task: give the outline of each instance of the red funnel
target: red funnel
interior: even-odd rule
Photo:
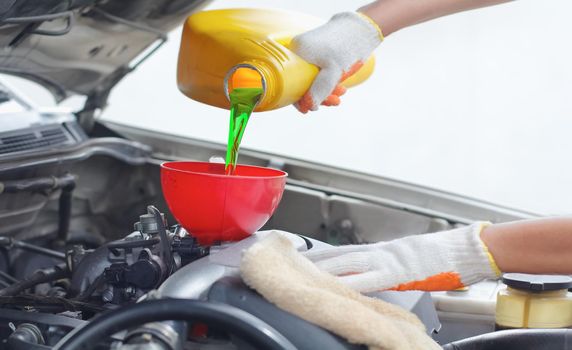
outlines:
[[[161,165],[161,178],[163,194],[171,211],[179,223],[193,236],[197,238],[200,244],[210,245],[218,241],[238,241],[254,233],[264,225],[276,209],[281,199],[287,176],[285,172],[268,168],[240,165],[236,165],[235,175],[225,175],[224,164],[199,162],[166,162]]]

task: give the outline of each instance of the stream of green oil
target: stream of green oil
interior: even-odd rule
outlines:
[[[230,112],[230,121],[228,139],[225,167],[225,172],[230,175],[234,173],[236,166],[240,144],[250,116],[260,99],[263,93],[263,88],[234,88],[229,94],[231,107]]]

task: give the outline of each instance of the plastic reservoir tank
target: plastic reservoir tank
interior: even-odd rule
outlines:
[[[507,289],[501,289],[497,295],[496,316],[496,329],[519,328],[568,328],[572,326],[572,294],[567,290],[572,287],[572,278],[568,276],[548,275],[533,275],[513,273],[503,275],[503,282],[507,285]]]

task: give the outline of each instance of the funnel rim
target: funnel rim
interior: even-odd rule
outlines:
[[[160,164],[162,169],[181,173],[199,175],[213,177],[218,177],[228,179],[271,179],[286,178],[288,175],[288,173],[279,169],[264,167],[249,165],[237,164],[237,167],[243,167],[270,170],[278,173],[275,175],[264,175],[260,176],[240,175],[236,175],[216,174],[199,171],[187,170],[180,169],[169,167],[169,164],[177,163],[178,164],[184,163],[191,164],[218,164],[216,163],[205,162],[197,161],[166,161]]]

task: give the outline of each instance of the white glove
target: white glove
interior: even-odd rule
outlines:
[[[488,249],[480,237],[481,230],[489,224],[480,222],[472,225],[448,231],[411,236],[387,242],[365,245],[352,245],[329,248],[315,251],[311,250],[304,254],[321,269],[339,276],[340,281],[360,292],[367,292],[391,289],[396,290],[423,290],[430,291],[458,289],[485,279],[499,278],[501,273]]]
[[[320,104],[329,105],[338,105],[340,101],[339,97],[345,92],[345,88],[338,84],[356,72],[363,64],[373,51],[383,40],[383,36],[378,26],[365,15],[354,12],[343,12],[335,15],[325,24],[293,38],[291,49],[306,61],[319,67],[320,71],[309,90],[295,105],[298,110],[304,113],[317,110]]]

